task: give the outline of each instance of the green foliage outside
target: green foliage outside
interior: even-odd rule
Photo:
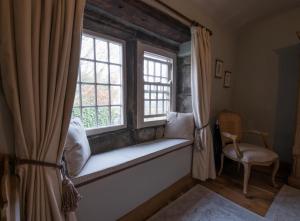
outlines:
[[[109,107],[98,107],[98,122],[97,124],[96,109],[95,107],[82,108],[82,115],[81,115],[79,107],[74,107],[72,113],[72,117],[80,117],[85,127],[86,128],[103,127],[111,125],[117,125],[121,123],[120,117],[121,115],[120,111],[120,107],[111,107],[111,122],[110,119]]]

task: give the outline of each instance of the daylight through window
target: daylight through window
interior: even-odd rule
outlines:
[[[123,44],[118,42],[85,34],[83,34],[82,39],[79,73],[78,78],[72,114],[73,117],[79,117],[82,119],[83,123],[86,128],[99,128],[120,125],[124,124],[123,85]]]
[[[144,52],[144,69],[143,74],[144,72],[144,122],[162,120],[166,119],[166,114],[170,111],[171,97],[171,84],[172,80],[171,76],[173,61],[169,58],[147,52]]]

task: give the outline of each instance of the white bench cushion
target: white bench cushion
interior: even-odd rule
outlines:
[[[192,141],[184,139],[168,139],[165,138],[156,140],[139,144],[118,149],[103,153],[91,156],[79,175],[71,179],[75,185],[106,175],[119,170],[158,156],[171,151],[182,147],[191,145]]]
[[[274,161],[278,156],[276,153],[264,147],[258,146],[252,144],[244,143],[239,143],[238,146],[243,155],[242,160],[244,162],[250,163],[253,162],[267,162]],[[237,159],[237,157],[233,144],[228,144],[223,150],[224,154],[229,157],[233,159]]]

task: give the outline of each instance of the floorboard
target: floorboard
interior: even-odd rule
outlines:
[[[225,166],[224,170],[221,176],[214,180],[209,180],[205,182],[198,182],[202,185],[226,198],[238,204],[243,207],[248,209],[262,216],[265,216],[276,195],[279,191],[282,186],[286,181],[287,173],[281,171],[279,175],[276,180],[278,185],[276,188],[271,185],[271,173],[267,170],[252,170],[251,176],[249,182],[249,190],[248,188],[249,197],[246,198],[243,193],[243,177],[242,166],[239,172],[237,166],[232,163]]]

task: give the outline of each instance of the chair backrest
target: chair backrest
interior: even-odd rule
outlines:
[[[242,138],[242,123],[241,116],[238,114],[233,112],[225,111],[224,111],[219,114],[218,119],[220,131],[222,134],[222,132],[226,132],[237,136],[237,142],[240,142]],[[232,142],[231,140],[222,136],[222,145]]]

